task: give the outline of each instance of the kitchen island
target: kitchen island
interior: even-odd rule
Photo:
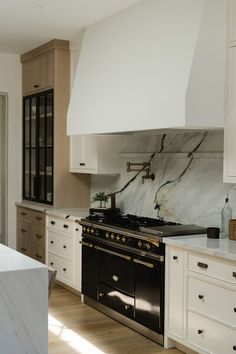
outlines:
[[[3,245],[0,245],[0,342],[1,344],[0,353],[9,354],[46,354],[48,351],[48,271],[46,266]]]

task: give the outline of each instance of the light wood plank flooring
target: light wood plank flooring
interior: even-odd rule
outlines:
[[[80,302],[80,297],[73,294],[63,288],[56,285],[53,290],[50,301],[49,310],[49,354],[157,354],[181,354],[181,352],[175,349],[167,350],[143,336],[128,328],[88,306]]]

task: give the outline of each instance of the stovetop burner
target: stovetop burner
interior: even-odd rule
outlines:
[[[177,223],[165,221],[162,219],[156,219],[147,217],[143,217],[135,215],[130,214],[110,213],[96,213],[92,212],[88,217],[87,219],[91,221],[102,223],[128,229],[137,231],[142,227],[160,226],[169,225],[178,225]]]

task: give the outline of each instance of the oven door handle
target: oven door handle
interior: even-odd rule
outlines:
[[[88,248],[93,248],[94,246],[92,243],[88,243],[84,241],[79,241],[79,243],[83,246],[90,247]]]
[[[150,268],[154,268],[154,265],[151,263],[145,262],[135,258],[134,257],[133,261],[138,264],[143,265]]]
[[[103,252],[116,256],[129,261],[131,260],[131,257],[126,255],[124,255],[120,253],[116,252],[103,248],[99,246],[97,246],[97,249]]]

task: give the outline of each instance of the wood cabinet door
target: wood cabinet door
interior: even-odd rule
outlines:
[[[36,59],[22,63],[22,91],[24,95],[44,90],[48,88],[53,87],[54,83],[54,52],[50,52]]]

